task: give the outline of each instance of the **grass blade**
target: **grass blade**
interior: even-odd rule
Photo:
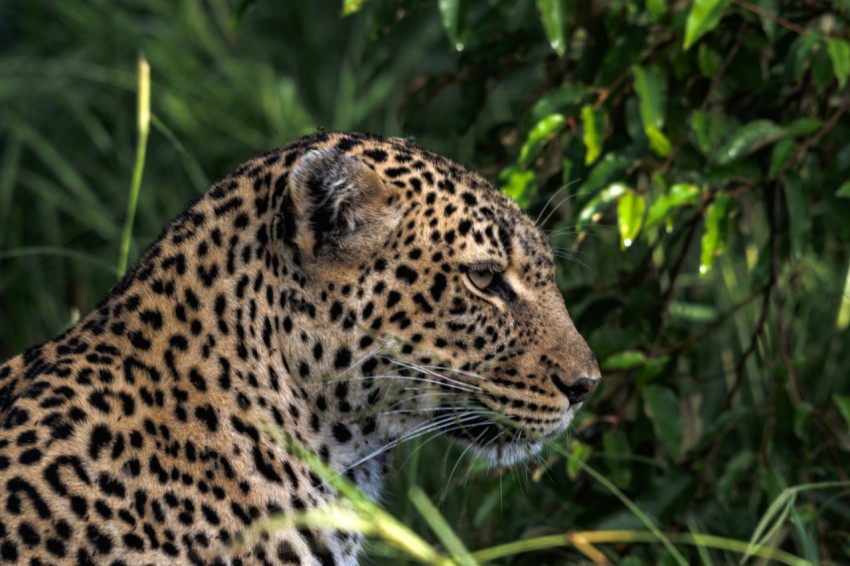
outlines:
[[[460,566],[476,566],[476,562],[457,535],[445,520],[420,487],[414,486],[409,489],[409,498],[430,527]]]
[[[49,246],[35,246],[31,247],[23,247],[0,251],[0,260],[23,257],[42,256],[58,256],[67,258],[90,264],[111,273],[117,273],[116,267],[103,261],[98,258],[75,250]]]
[[[472,557],[479,562],[487,562],[529,551],[542,550],[573,544],[578,549],[581,545],[657,543],[658,539],[653,533],[646,531],[606,530],[604,531],[593,531],[571,532],[517,541],[473,552]],[[742,554],[747,550],[748,544],[742,541],[704,534],[672,533],[668,538],[678,544],[709,548]],[[812,566],[812,563],[781,550],[764,547],[760,547],[753,553],[761,558],[790,566]]]
[[[671,541],[644,512],[608,479],[585,462],[581,462],[581,466],[585,472],[602,485],[608,490],[618,499],[643,523],[656,539],[661,542],[675,560],[681,566],[687,566],[688,562],[676,548]],[[569,460],[573,459],[572,454],[562,446],[554,442],[547,442],[551,449],[562,455]]]
[[[133,226],[141,185],[151,118],[150,105],[150,68],[146,59],[142,55],[138,62],[138,104],[137,117],[138,137],[136,157],[133,172],[130,195],[121,241],[121,246],[117,271],[119,279],[126,273]]]

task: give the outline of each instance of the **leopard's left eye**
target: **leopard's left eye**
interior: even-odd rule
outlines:
[[[489,270],[476,270],[472,269],[467,272],[467,275],[470,281],[475,287],[481,291],[486,291],[494,282],[498,274]]]

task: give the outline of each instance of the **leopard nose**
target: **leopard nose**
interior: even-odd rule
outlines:
[[[550,377],[557,389],[563,393],[569,401],[571,406],[583,402],[596,388],[600,380],[598,377],[591,378],[582,376],[568,382],[563,381],[559,375],[553,373]]]

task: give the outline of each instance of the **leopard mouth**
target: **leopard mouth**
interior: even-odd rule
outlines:
[[[522,432],[518,430],[513,430],[507,429],[503,426],[489,420],[485,420],[482,422],[477,422],[470,424],[463,424],[456,428],[449,430],[448,435],[461,442],[483,446],[497,442],[501,437],[508,441],[518,441]]]
[[[504,418],[497,421],[484,416],[469,420],[468,412],[465,419],[462,413],[452,409],[445,409],[445,414],[453,414],[457,416],[457,424],[447,429],[447,435],[455,441],[467,447],[476,458],[486,463],[491,467],[498,468],[508,467],[519,462],[527,460],[539,452],[543,447],[543,442],[533,436],[513,423]]]
[[[545,445],[546,440],[557,437],[567,429],[574,414],[574,407],[567,410],[560,423],[545,432],[537,433],[528,430],[519,423],[508,417],[499,415],[495,419],[482,415],[478,418],[470,418],[469,413],[450,407],[444,407],[437,414],[444,416],[452,415],[456,417],[455,425],[447,428],[446,435],[469,448],[476,457],[495,468],[507,467],[528,460],[540,452]]]

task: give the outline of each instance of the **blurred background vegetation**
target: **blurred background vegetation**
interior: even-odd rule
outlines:
[[[429,541],[438,540],[406,494],[421,485],[468,549],[575,531],[614,532],[615,544],[574,545],[574,539],[500,560],[506,564],[558,564],[605,560],[628,565],[739,562],[744,554],[728,541],[756,542],[787,563],[850,563],[850,434],[850,273],[850,91],[850,0],[387,0],[283,2],[268,0],[4,0],[0,5],[0,357],[7,357],[66,328],[114,284],[136,147],[136,60],[143,53],[151,67],[153,119],[130,258],[135,257],[185,204],[244,159],[320,127],[406,136],[482,171],[536,217],[540,215],[556,249],[562,290],[573,318],[601,360],[605,379],[571,434],[538,466],[501,473],[485,471],[440,440],[409,445],[396,455],[385,507]],[[679,545],[633,542],[650,521]],[[373,563],[398,563],[378,541],[371,550]],[[724,543],[686,541],[693,532],[723,537]],[[612,483],[600,482],[583,463]]]

